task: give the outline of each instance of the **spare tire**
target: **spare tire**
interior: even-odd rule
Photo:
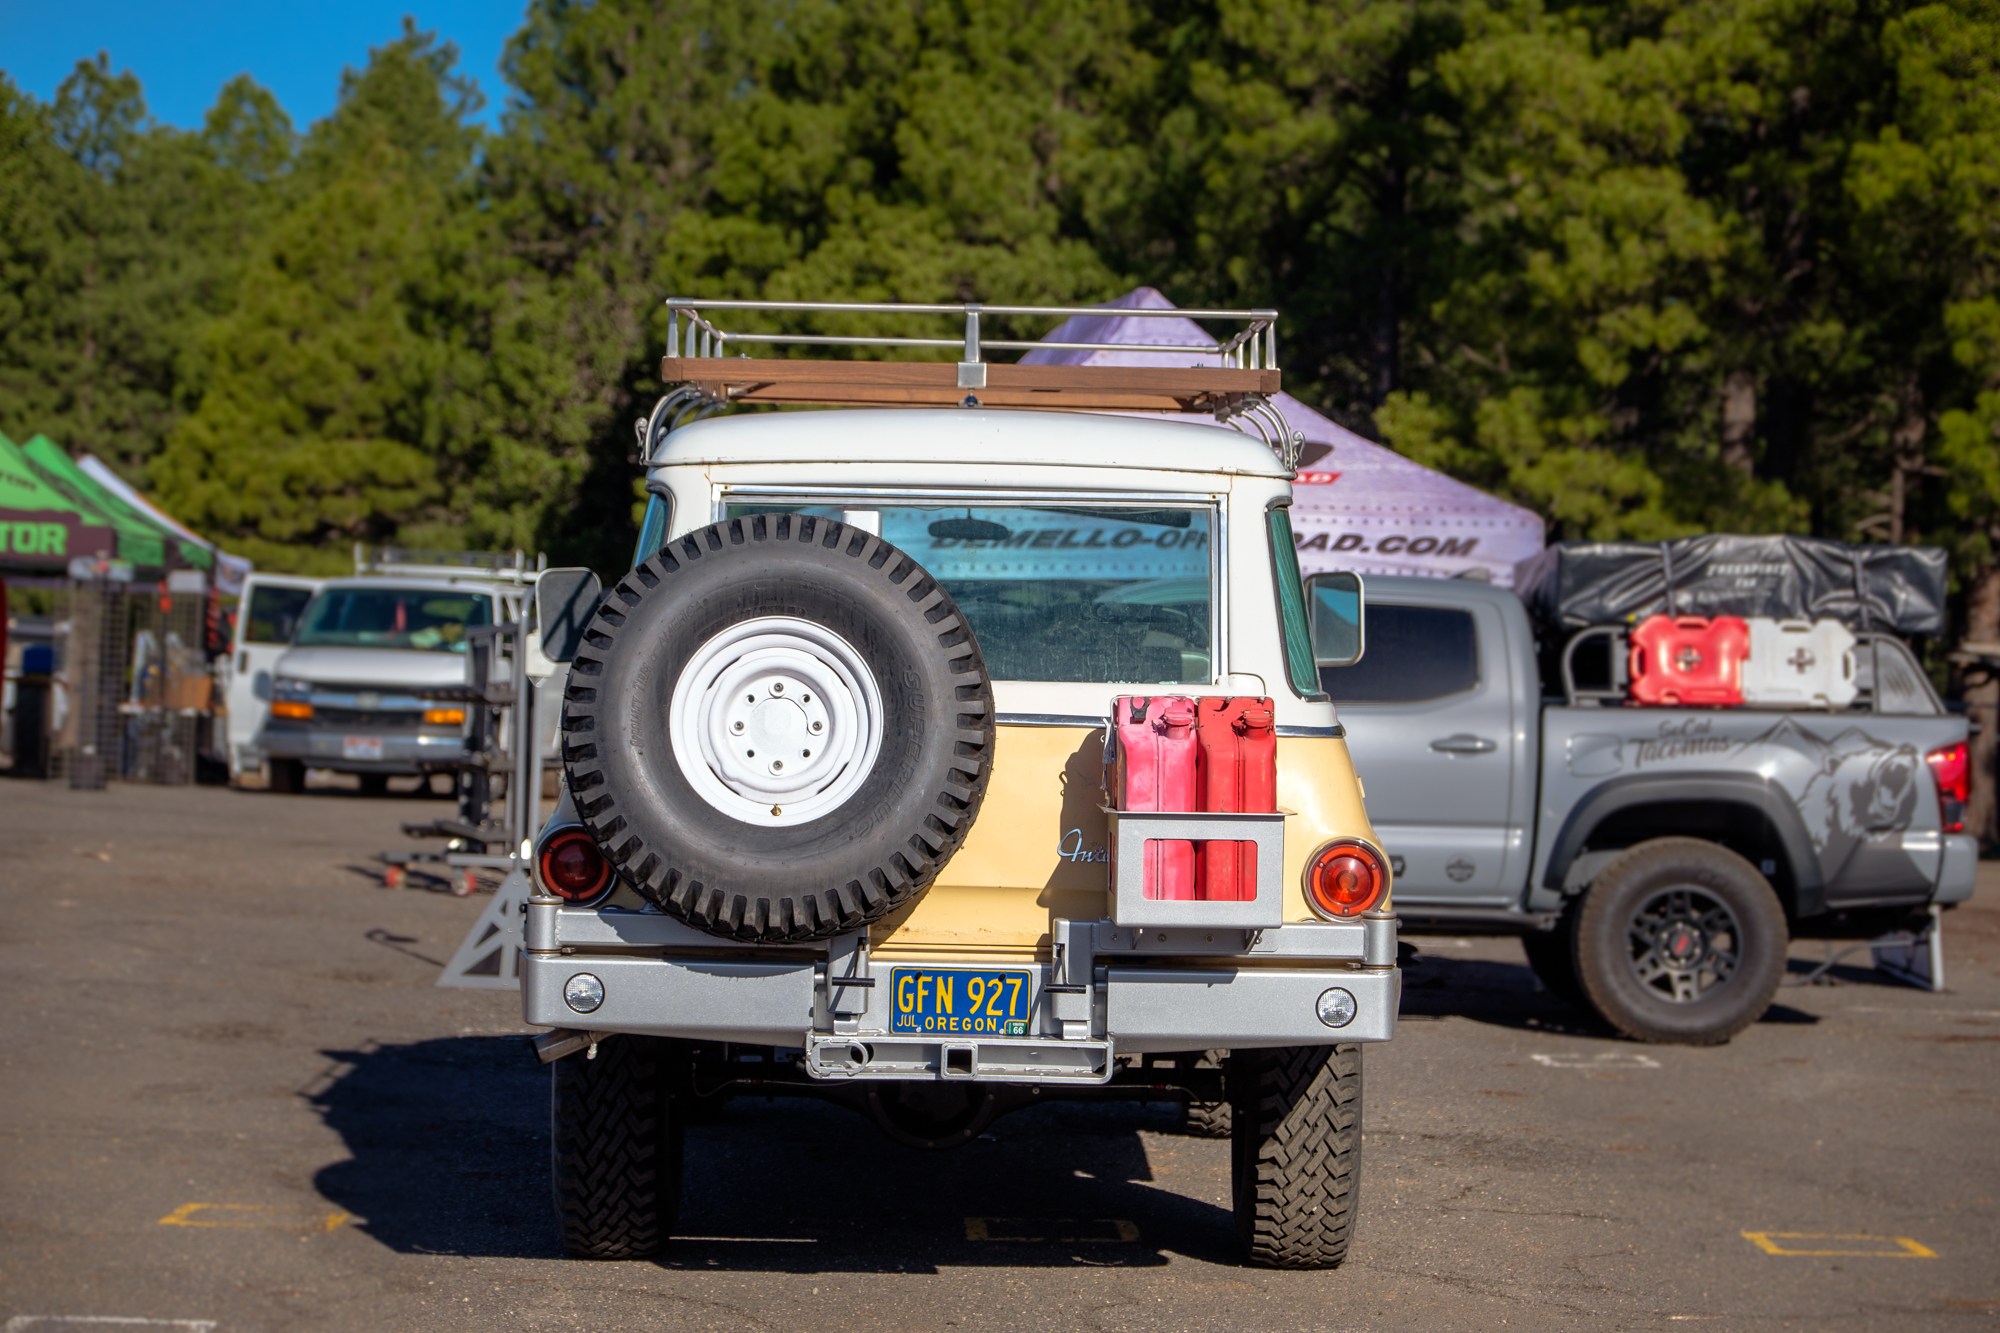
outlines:
[[[995,730],[991,684],[975,637],[949,595],[906,554],[862,529],[821,517],[772,512],[732,519],[692,532],[644,561],[602,598],[569,673],[562,720],[564,768],[578,815],[622,877],[663,910],[709,933],[750,942],[802,941],[851,931],[890,914],[921,895],[969,833],[987,785]]]

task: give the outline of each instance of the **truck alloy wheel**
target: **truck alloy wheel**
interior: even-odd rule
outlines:
[[[726,520],[667,544],[608,592],[586,630],[564,695],[563,759],[577,813],[621,876],[661,909],[705,931],[744,941],[798,941],[851,932],[921,895],[969,832],[987,784],[995,730],[991,686],[977,642],[949,595],[907,555],[866,531],[826,518],[774,512]]]
[[[1604,867],[1585,896],[1576,923],[1575,945],[1579,979],[1592,1006],[1619,1031],[1643,1041],[1715,1044],[1728,1040],[1763,1014],[1782,979],[1788,938],[1783,909],[1766,879],[1742,857],[1713,843],[1693,838],[1662,838],[1637,845]]]

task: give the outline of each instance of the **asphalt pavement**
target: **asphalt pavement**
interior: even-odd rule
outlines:
[[[933,1155],[897,1148],[852,1114],[813,1102],[740,1100],[690,1132],[682,1235],[659,1261],[591,1265],[559,1258],[548,1199],[547,1076],[529,1052],[514,993],[436,989],[435,977],[487,899],[382,886],[369,855],[405,844],[396,826],[446,808],[419,800],[122,786],[94,794],[34,782],[0,781],[0,1250],[0,1328],[9,1333],[425,1329],[1299,1329],[1993,1328],[2000,1325],[2000,867],[1983,867],[1980,896],[1946,917],[1947,992],[1933,995],[1884,979],[1856,956],[1824,985],[1788,987],[1767,1019],[1718,1050],[1625,1043],[1536,987],[1513,940],[1419,937],[1397,1040],[1368,1050],[1362,1219],[1351,1259],[1335,1273],[1274,1273],[1234,1264],[1226,1144],[1179,1136],[1171,1105],[1053,1104],[1007,1118],[968,1148]],[[1794,945],[1797,975],[1825,946]]]

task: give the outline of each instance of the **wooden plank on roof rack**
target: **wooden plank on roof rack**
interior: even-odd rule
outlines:
[[[969,393],[983,406],[1206,412],[1239,405],[1249,396],[1276,394],[1281,383],[1279,370],[1196,367],[1150,367],[987,363],[985,388],[961,388],[956,363],[668,357],[661,360],[662,381],[668,385],[692,383],[716,400],[747,403],[894,406],[959,406]]]

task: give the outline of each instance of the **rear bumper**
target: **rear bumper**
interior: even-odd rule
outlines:
[[[804,1050],[805,1072],[815,1079],[952,1079],[1045,1084],[1106,1082],[1115,1055],[1225,1048],[1239,1049],[1390,1040],[1401,991],[1392,919],[1342,925],[1292,925],[1239,936],[1246,948],[1224,956],[1173,954],[1101,922],[1057,922],[1057,934],[1069,941],[1061,972],[1054,961],[994,963],[1031,976],[1025,1032],[895,1033],[889,1015],[895,968],[978,968],[970,960],[872,957],[849,937],[794,951],[746,950],[657,913],[568,909],[546,901],[531,902],[520,971],[526,1022],[541,1026],[653,1035]],[[582,972],[596,977],[604,996],[597,1009],[581,1013],[565,1002],[565,987]],[[1320,1018],[1351,1013],[1338,1027]]]
[[[1932,901],[1938,904],[1954,904],[1968,900],[1974,892],[1978,857],[1978,843],[1974,835],[1948,834],[1943,836],[1943,849],[1938,885]]]

